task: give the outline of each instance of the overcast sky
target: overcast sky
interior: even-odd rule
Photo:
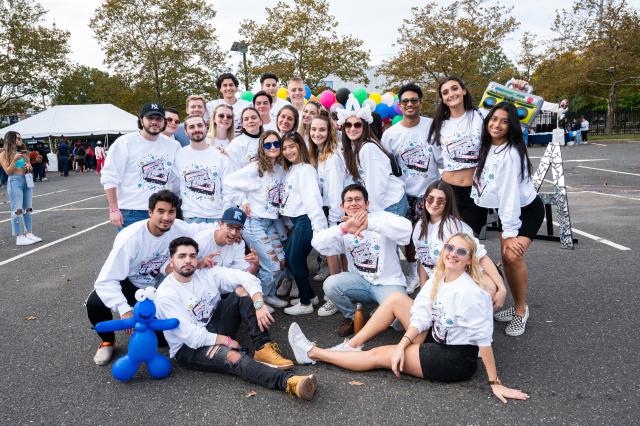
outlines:
[[[371,64],[375,65],[392,56],[396,50],[393,45],[399,36],[397,30],[403,19],[411,18],[411,7],[424,5],[426,1],[406,0],[330,0],[331,14],[335,16],[339,24],[336,30],[341,34],[349,34],[364,40],[364,46],[371,51]],[[97,7],[102,3],[98,0],[40,0],[41,4],[49,11],[48,19],[55,22],[58,26],[71,32],[71,60],[81,64],[106,69],[103,63],[103,55],[89,27],[89,21]],[[503,47],[506,54],[513,60],[519,54],[518,41],[524,31],[536,33],[543,39],[548,39],[553,35],[549,29],[557,9],[569,9],[572,3],[570,0],[502,0],[501,4],[508,6],[517,4],[512,13],[520,23],[519,29],[507,39]],[[278,0],[245,0],[212,2],[217,12],[215,21],[221,49],[229,49],[233,41],[238,40],[238,26],[241,20],[250,18],[260,22],[264,21],[265,7],[273,7]],[[640,0],[629,0],[632,5],[639,6]],[[230,57],[236,61],[239,54],[234,53]],[[448,0],[442,4],[450,4]]]

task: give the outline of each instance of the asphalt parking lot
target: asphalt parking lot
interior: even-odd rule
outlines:
[[[181,424],[192,423],[227,424],[433,424],[560,423],[583,424],[634,424],[640,416],[640,386],[638,381],[640,340],[636,316],[640,281],[640,143],[608,145],[593,144],[562,148],[574,237],[580,240],[573,251],[561,249],[558,242],[536,241],[528,254],[531,316],[524,335],[513,339],[505,335],[501,324],[495,323],[494,350],[501,379],[507,385],[521,388],[532,396],[528,401],[503,404],[492,396],[482,367],[470,381],[458,384],[437,384],[406,377],[397,380],[388,370],[354,374],[325,364],[295,367],[300,374],[316,373],[320,382],[316,399],[308,404],[278,392],[263,389],[232,377],[185,370],[177,366],[169,379],[153,381],[144,368],[130,384],[115,382],[108,367],[97,367],[91,360],[99,342],[89,325],[83,303],[110,249],[116,230],[108,224],[105,198],[96,173],[72,174],[66,179],[50,172],[50,181],[37,184],[34,195],[34,232],[45,240],[37,245],[17,247],[11,235],[6,194],[0,189],[0,271],[2,290],[0,322],[0,418],[2,424]],[[332,331],[342,319],[337,315],[323,319],[314,314],[295,318],[309,337],[323,347],[341,342]],[[279,311],[272,334],[286,356],[293,357],[285,336],[292,318]],[[390,329],[368,346],[398,342],[399,335]],[[497,233],[489,232],[485,242],[492,259],[498,255]],[[531,157],[542,157],[545,148],[530,148]],[[121,355],[126,337],[119,337]]]

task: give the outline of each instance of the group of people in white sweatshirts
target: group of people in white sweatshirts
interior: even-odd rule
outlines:
[[[293,375],[293,361],[284,358],[268,333],[276,308],[291,316],[313,314],[321,299],[311,285],[307,259],[314,248],[327,264],[328,276],[315,276],[322,281],[323,301],[317,312],[319,316],[343,315],[337,333],[350,339],[324,350],[309,341],[295,321],[290,326],[288,339],[298,364],[321,361],[356,371],[384,368],[421,378],[450,382],[470,379],[481,357],[492,392],[501,400],[529,398],[527,394],[500,384],[491,346],[494,320],[507,323],[505,334],[516,337],[524,333],[530,310],[526,302],[528,276],[525,254],[542,221],[545,209],[531,182],[531,167],[515,107],[504,101],[489,111],[477,111],[462,80],[450,76],[437,87],[440,100],[432,119],[421,116],[422,88],[410,82],[397,91],[403,119],[379,135],[375,114],[352,97],[332,115],[315,101],[304,102],[304,81],[294,78],[287,84],[291,103],[277,98],[278,76],[268,73],[261,77],[262,90],[254,95],[253,104],[236,98],[238,80],[231,74],[222,74],[216,83],[224,99],[210,102],[197,95],[187,99],[187,116],[180,124],[178,112],[156,103],[145,104],[139,116],[139,132],[123,135],[111,146],[101,178],[107,197],[111,222],[121,230],[85,304],[92,325],[112,318],[112,311],[124,318],[132,316],[136,289],[154,286],[158,318],[179,318],[179,327],[157,335],[161,346],[168,344],[170,356],[187,368],[232,374],[269,388],[283,390],[305,400],[313,399],[318,384],[315,375]],[[476,237],[487,222],[487,209],[496,209],[501,223],[499,256],[514,302],[511,308],[502,308],[507,295],[501,272]],[[390,326],[403,332],[397,344],[362,350],[367,342]],[[113,333],[99,333],[102,342],[93,360],[101,366],[110,362],[116,341]],[[353,334],[356,303],[379,305],[361,330]],[[253,356],[234,339],[242,323],[255,349]],[[407,259],[406,274],[401,267],[400,249]]]

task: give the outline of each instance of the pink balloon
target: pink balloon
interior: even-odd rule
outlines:
[[[330,109],[332,105],[336,102],[336,98],[334,93],[333,92],[329,90],[324,90],[318,97],[318,98],[320,102],[325,108]]]

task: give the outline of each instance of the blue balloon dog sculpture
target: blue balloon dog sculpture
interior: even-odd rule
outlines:
[[[155,288],[149,287],[137,290],[135,295],[137,302],[133,310],[133,318],[106,321],[96,324],[95,329],[99,332],[107,332],[134,328],[134,332],[129,340],[128,353],[117,360],[112,367],[112,373],[114,378],[121,381],[128,381],[132,379],[141,363],[146,363],[148,371],[155,380],[167,377],[172,372],[172,365],[169,359],[157,351],[157,339],[154,330],[170,330],[179,326],[179,320],[174,318],[161,320],[155,318],[156,308],[153,300],[155,296]]]

